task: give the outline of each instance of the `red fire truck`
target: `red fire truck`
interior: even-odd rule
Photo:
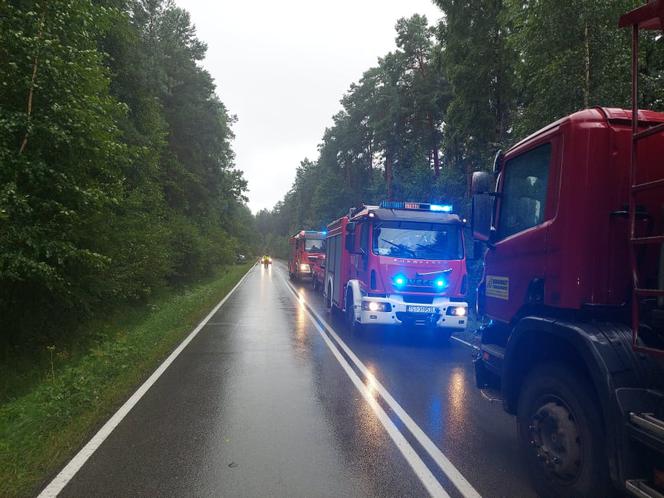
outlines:
[[[289,239],[290,250],[288,263],[289,275],[292,280],[296,280],[303,277],[312,277],[312,267],[325,257],[324,248],[325,232],[311,231],[301,230]]]
[[[486,318],[480,352],[475,362],[478,387],[499,389],[506,412],[516,415],[518,438],[537,491],[544,497],[612,496],[616,488],[640,497],[661,497],[664,492],[664,217],[664,114],[637,110],[637,68],[639,29],[662,29],[664,18],[664,0],[657,0],[622,17],[619,24],[633,29],[633,110],[598,108],[580,111],[547,126],[496,157],[493,174],[480,172],[473,175],[473,237],[486,243],[483,278],[478,287],[478,313]]]
[[[385,325],[389,324],[424,325],[438,328],[447,337],[454,329],[464,329],[467,324],[467,305],[465,298],[467,275],[463,236],[463,222],[450,206],[407,202],[384,202],[379,206],[365,206],[351,210],[349,214],[328,225],[326,248],[325,296],[328,309],[344,311],[349,327],[354,331],[367,324]]]

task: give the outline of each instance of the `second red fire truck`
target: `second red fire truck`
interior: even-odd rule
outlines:
[[[289,275],[292,280],[296,280],[304,277],[308,278],[312,277],[315,266],[320,265],[325,257],[325,248],[324,244],[325,236],[325,232],[301,230],[289,239],[289,256],[288,263]]]
[[[446,337],[455,330],[467,328],[467,304],[465,300],[467,277],[463,235],[464,223],[449,205],[442,205],[406,202],[384,202],[379,206],[366,206],[351,210],[349,214],[328,225],[326,245],[325,297],[328,308],[344,312],[349,326],[354,331],[365,325],[422,325],[438,329]]]

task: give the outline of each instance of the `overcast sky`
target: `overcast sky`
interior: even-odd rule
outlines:
[[[428,0],[263,0],[253,1],[231,0],[175,0],[179,5],[189,11],[200,39],[208,43],[208,53],[204,65],[215,79],[219,97],[239,120],[234,129],[236,136],[234,147],[237,167],[243,171],[249,183],[249,205],[253,212],[263,208],[272,208],[290,188],[299,162],[306,157],[317,159],[317,148],[326,127],[331,124],[331,118],[340,108],[339,100],[352,82],[357,81],[365,70],[376,64],[377,58],[394,49],[395,25],[397,19],[417,13],[425,14],[431,24],[441,17],[441,11]]]

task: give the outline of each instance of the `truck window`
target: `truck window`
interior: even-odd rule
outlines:
[[[498,236],[500,240],[544,222],[547,189],[551,154],[551,144],[545,144],[507,161],[504,168],[504,174],[498,230]]]
[[[306,239],[305,244],[305,251],[313,253],[319,253],[324,251],[324,244],[323,246],[324,241],[320,239]]]
[[[457,224],[430,223],[403,221],[386,221],[375,224],[373,232],[373,253],[380,256],[387,256],[414,259],[443,260],[455,260],[463,258],[463,247],[461,229]]]

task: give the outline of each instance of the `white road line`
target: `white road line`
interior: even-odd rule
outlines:
[[[315,316],[345,352],[351,360],[366,378],[371,380],[376,390],[422,446],[463,496],[467,498],[481,498],[481,496],[467,480],[397,402],[391,395],[359,359],[334,330],[314,309],[307,305],[305,309]],[[286,283],[297,296],[297,291],[290,283]]]
[[[471,348],[475,350],[479,350],[479,348],[471,343],[461,339],[455,336],[451,336],[451,340],[452,339]]]
[[[292,292],[318,332],[347,375],[361,394],[410,466],[432,497],[450,498],[448,494],[420,457],[372,395],[370,391],[345,359],[314,317],[310,309],[288,283],[287,288]]]
[[[38,498],[56,497],[105,440],[171,364],[236,290],[244,281],[254,267],[252,266],[243,277],[166,359],[138,389],[114,414],[89,441],[70,461],[61,471],[43,490],[38,496]]]

